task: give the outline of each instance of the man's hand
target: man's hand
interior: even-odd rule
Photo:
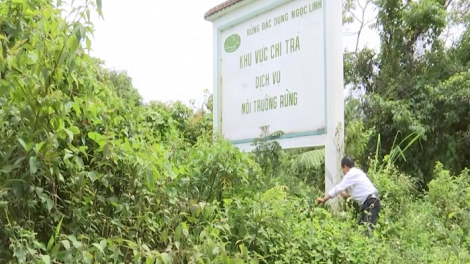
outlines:
[[[330,199],[331,197],[330,195],[326,194],[325,197],[321,198],[321,197],[316,199],[316,202],[319,203],[324,203]]]

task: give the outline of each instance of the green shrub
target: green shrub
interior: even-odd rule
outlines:
[[[364,228],[357,225],[357,212],[355,206],[346,206],[346,211],[338,215],[332,214],[328,207],[317,206],[313,201],[323,193],[322,163],[325,157],[320,149],[302,153],[283,151],[276,142],[261,142],[253,154],[243,153],[226,140],[214,140],[210,129],[211,115],[204,111],[194,111],[180,104],[168,105],[144,105],[126,74],[105,70],[99,60],[91,58],[80,44],[90,45],[89,35],[92,31],[86,7],[77,10],[80,21],[68,22],[59,17],[58,8],[46,0],[17,0],[4,2],[0,7],[0,52],[0,131],[0,226],[0,258],[2,263],[147,263],[355,263],[470,263],[469,223],[470,187],[467,170],[454,177],[438,163],[435,168],[436,178],[429,183],[429,191],[419,195],[415,182],[392,166],[402,149],[395,151],[383,161],[369,164],[369,174],[381,193],[383,207],[379,222],[371,237],[366,236]],[[360,120],[350,121],[349,140],[359,139],[358,145],[347,148],[359,155],[363,153],[370,134],[354,135],[365,131]],[[95,1],[99,14],[102,1]]]

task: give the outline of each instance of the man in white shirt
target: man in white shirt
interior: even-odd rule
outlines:
[[[355,167],[354,159],[346,155],[341,162],[341,166],[344,176],[341,182],[333,188],[322,198],[317,198],[317,203],[324,203],[335,196],[340,193],[345,198],[350,195],[361,207],[361,218],[359,221],[360,224],[365,224],[369,223],[375,226],[381,206],[377,190],[366,174],[361,170]],[[350,190],[348,194],[345,190]]]

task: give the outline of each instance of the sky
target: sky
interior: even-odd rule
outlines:
[[[94,38],[92,38],[92,55],[105,61],[105,65],[110,69],[125,70],[132,79],[133,84],[146,101],[155,100],[166,102],[179,100],[188,104],[193,99],[199,104],[203,101],[205,88],[212,92],[213,80],[213,30],[211,22],[204,20],[204,13],[225,0],[206,0],[202,1],[188,0],[102,0],[102,6],[104,19],[92,15],[95,27]],[[357,34],[351,34],[358,30],[358,23],[344,27],[343,42],[343,47],[353,50],[356,44]],[[378,37],[374,31],[365,28],[360,39],[360,46],[366,45],[372,48],[378,48]],[[366,14],[366,21],[374,16],[373,8],[369,8]],[[356,12],[358,19],[362,16],[360,7]]]

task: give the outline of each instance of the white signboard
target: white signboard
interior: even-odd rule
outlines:
[[[325,53],[324,28],[324,11],[322,1],[301,0],[290,2],[221,31],[220,37],[223,42],[219,47],[220,51],[222,88],[221,101],[221,128],[223,135],[235,144],[251,143],[261,133],[260,126],[269,126],[269,132],[282,130],[289,138],[311,135],[320,135],[325,133],[326,121]]]
[[[277,140],[283,148],[294,148],[325,145],[326,154],[326,191],[341,180],[340,162],[344,149],[344,126],[342,19],[342,0],[229,0],[206,13],[205,19],[214,23],[214,132],[219,133],[243,150],[251,150],[253,141],[262,134],[262,127],[267,127],[269,133],[283,131],[283,135]]]
[[[292,148],[325,145],[328,129],[328,98],[335,95],[328,95],[328,89],[337,89],[328,82],[328,63],[331,69],[343,65],[334,65],[332,47],[329,43],[337,32],[331,30],[333,17],[328,17],[328,6],[333,7],[331,3],[336,2],[341,4],[341,0],[333,0],[329,4],[323,0],[279,0],[275,1],[261,0],[257,1],[243,0],[231,9],[226,8],[208,18],[214,22],[214,54],[215,60],[214,123],[216,130],[241,148],[247,150],[252,149],[252,142],[263,133],[262,128],[267,128],[268,133],[282,131],[283,135],[277,139],[284,148]],[[342,70],[334,72],[341,75],[336,77],[341,81],[341,102],[342,104]]]

